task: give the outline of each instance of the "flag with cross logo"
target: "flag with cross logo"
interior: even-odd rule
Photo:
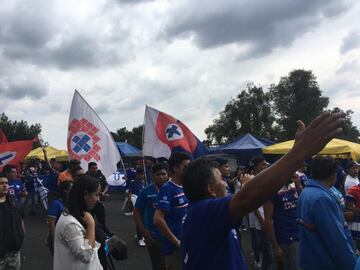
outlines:
[[[32,150],[33,140],[24,140],[20,141],[15,141],[11,142],[3,143],[0,144],[0,171],[2,171],[3,167],[8,164],[14,165],[18,165],[18,163],[24,159],[28,153]]]
[[[165,158],[169,158],[172,152],[185,152],[191,155],[195,158],[208,153],[208,149],[191,131],[188,127],[179,120],[170,115],[157,110],[146,105],[145,114],[145,119],[143,139],[143,154],[146,156],[151,156],[157,158],[163,157]]]
[[[115,142],[109,131],[103,122],[96,113],[79,93],[78,91],[75,91],[72,102],[70,113],[68,130],[67,145],[70,158],[79,160],[83,169],[86,170],[88,162],[96,162],[99,168],[106,177],[108,177],[116,171],[116,164],[120,161],[121,157]]]

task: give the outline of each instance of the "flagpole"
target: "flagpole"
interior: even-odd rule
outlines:
[[[146,172],[145,159],[143,151],[144,145],[144,132],[145,128],[146,110],[147,105],[146,103],[144,118],[143,122],[142,135],[142,149],[141,154],[142,152],[143,167],[145,178],[146,183],[148,183],[147,175]]]

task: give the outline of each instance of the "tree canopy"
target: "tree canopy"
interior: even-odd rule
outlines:
[[[322,91],[320,89],[315,76],[311,70],[298,69],[291,71],[288,75],[281,78],[278,84],[272,84],[268,91],[264,91],[262,87],[249,84],[236,98],[232,98],[225,106],[224,110],[220,113],[219,117],[214,120],[212,125],[208,126],[205,130],[207,137],[207,142],[213,144],[218,144],[225,143],[245,133],[249,133],[275,141],[283,141],[293,139],[297,128],[296,121],[300,119],[306,124],[322,112],[326,110],[343,113],[343,120],[342,125],[344,132],[340,138],[355,142],[359,141],[360,132],[351,120],[352,110],[344,111],[339,108],[328,109],[329,98],[322,95]]]
[[[215,119],[213,124],[208,127],[205,131],[207,138],[210,142],[220,144],[231,140],[245,133],[251,133],[260,137],[273,138],[275,134],[274,120],[275,120],[270,103],[270,94],[263,91],[262,87],[249,84],[245,90],[241,91],[239,95],[235,98],[232,98],[226,105],[224,111],[221,112],[219,118]]]
[[[127,142],[132,145],[140,149],[142,148],[142,135],[143,125],[139,125],[141,126],[134,127],[130,132],[126,127],[123,127],[119,129],[115,132],[111,132],[112,135],[115,141]]]

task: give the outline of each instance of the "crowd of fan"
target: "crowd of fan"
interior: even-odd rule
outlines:
[[[147,247],[153,270],[198,269],[247,269],[241,247],[242,233],[249,227],[251,234],[253,267],[260,269],[360,269],[357,261],[360,248],[360,186],[357,163],[349,160],[342,164],[330,156],[316,156],[309,161],[332,137],[339,133],[339,115],[326,113],[314,120],[307,129],[300,121],[295,145],[290,152],[271,166],[262,156],[251,159],[251,168],[246,169],[239,167],[232,176],[227,159],[200,158],[193,161],[186,153],[173,153],[167,163],[155,163],[151,169],[151,183],[147,183],[146,170],[142,167],[137,168],[135,179],[128,179],[127,205],[134,218],[139,245]],[[107,189],[106,179],[98,169],[96,163],[89,163],[88,170],[85,174],[78,161],[71,160],[66,171],[59,173],[54,165],[49,163],[48,169],[57,180],[57,192],[48,208],[48,246],[54,257],[54,269],[110,269],[107,242],[112,236],[106,225],[104,202]],[[24,225],[21,218],[25,208],[35,191],[27,186],[27,191],[19,187],[23,183],[17,180],[16,166],[5,166],[0,182],[1,247],[0,254],[0,269],[20,269],[20,250],[24,234]],[[36,168],[31,167],[26,170],[26,178],[36,178]],[[304,166],[304,160],[309,160],[308,170]]]

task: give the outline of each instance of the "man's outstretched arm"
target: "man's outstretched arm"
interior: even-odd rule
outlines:
[[[341,133],[343,129],[339,128],[341,121],[341,113],[332,114],[325,112],[320,115],[311,122],[306,129],[303,122],[298,121],[298,130],[295,136],[295,142],[293,147],[288,154],[284,155],[281,159],[268,168],[257,175],[238,192],[233,197],[230,204],[230,211],[235,223],[248,213],[256,209],[268,200],[284,185],[287,183],[297,169],[302,166],[304,161],[308,158],[321,151],[330,140]]]

